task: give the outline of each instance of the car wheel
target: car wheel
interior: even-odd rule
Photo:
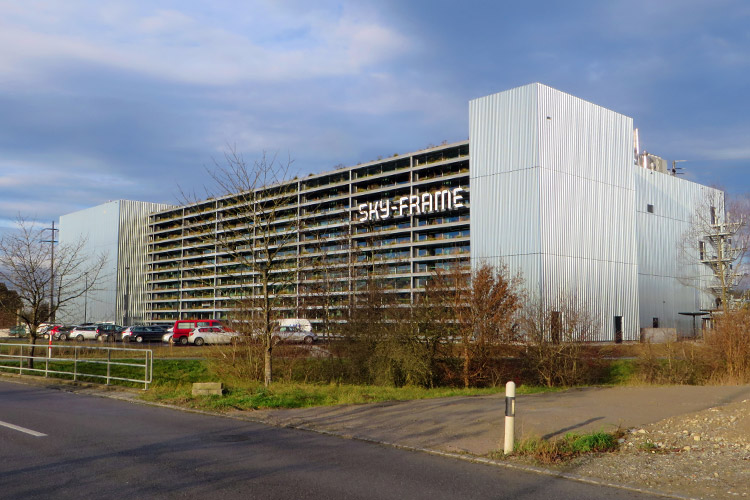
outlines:
[[[142,343],[143,341],[143,337],[139,335],[140,336],[137,336],[135,340],[137,341],[135,342]]]
[[[280,343],[281,340],[279,336],[275,335],[271,337],[271,340],[272,344],[276,344]]]
[[[64,341],[66,341],[68,339],[67,335],[63,333],[59,335],[59,340]]]
[[[81,334],[79,334],[76,336],[76,340],[80,342],[82,342],[84,340],[84,336]]]
[[[181,337],[180,336],[179,343],[184,346],[188,344],[188,338],[185,336]]]
[[[198,337],[194,339],[194,345],[199,346],[201,346],[205,344],[204,338]]]
[[[303,342],[306,344],[312,344],[314,340],[313,337],[309,336],[305,336]]]

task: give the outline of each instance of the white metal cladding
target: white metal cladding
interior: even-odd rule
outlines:
[[[58,312],[56,320],[67,323],[110,321],[114,319],[114,308],[117,285],[116,281],[119,202],[114,201],[61,216],[59,239],[60,245],[76,245],[84,241],[83,258],[92,259],[97,255],[105,254],[107,260],[94,288],[83,296],[68,300],[63,309]]]
[[[601,340],[614,340],[614,316],[623,316],[623,338],[634,341],[639,335],[633,180],[632,119],[539,84],[530,85],[470,101],[471,182],[472,186],[471,253],[473,262],[501,260],[524,273],[531,294],[541,296],[549,305],[572,295],[588,304],[597,321]]]
[[[536,84],[532,84],[470,101],[470,128],[472,205],[471,216],[471,259],[475,264],[482,261],[496,263],[501,259],[514,272],[521,272],[528,288],[534,294],[540,294],[539,269],[540,237],[539,216],[539,187],[537,115],[532,111],[536,108],[537,98]]]
[[[629,168],[633,162],[633,122],[631,118],[544,85],[536,84],[538,93],[537,121],[539,125],[539,165],[543,168],[566,173],[587,179],[633,190],[633,178]]]
[[[115,321],[120,324],[143,324],[146,320],[146,281],[149,214],[157,211],[171,209],[173,205],[141,202],[126,200],[120,200],[119,205],[118,232],[117,287],[115,311]]]
[[[676,314],[680,312],[694,312],[711,307],[711,297],[700,290],[700,285],[690,286],[678,277],[693,276],[709,276],[710,272],[698,262],[698,257],[693,255],[694,263],[687,262],[680,254],[680,244],[690,226],[692,218],[708,196],[717,197],[723,205],[723,195],[721,191],[688,181],[678,177],[634,166],[636,186],[636,228],[638,247],[639,292],[641,296],[640,322],[642,326],[651,326],[654,318],[658,318],[660,327],[674,327],[683,335],[692,335],[693,323],[692,317]],[[653,212],[647,211],[650,204]]]

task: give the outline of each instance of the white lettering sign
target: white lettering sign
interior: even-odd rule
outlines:
[[[421,193],[420,195],[402,196],[395,200],[385,199],[373,202],[358,204],[358,222],[385,220],[391,218],[442,212],[465,207],[463,194],[466,189],[458,187],[451,190],[445,189],[431,193]]]

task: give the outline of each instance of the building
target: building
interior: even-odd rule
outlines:
[[[113,321],[119,324],[142,323],[147,320],[145,307],[147,302],[145,277],[148,218],[150,213],[170,207],[171,205],[131,201],[117,200],[62,216],[60,222],[59,242],[63,245],[74,245],[81,240],[85,241],[85,248],[92,256],[104,254],[107,258],[106,264],[94,287],[83,296],[69,302],[64,310],[58,312],[57,319],[70,324]]]
[[[309,176],[248,193],[230,193],[226,196],[159,210],[149,216],[146,266],[141,271],[147,287],[144,304],[146,321],[167,323],[179,318],[224,318],[232,311],[232,302],[260,287],[259,271],[217,241],[241,241],[243,256],[262,254],[262,232],[268,230],[286,239],[281,260],[288,280],[274,286],[287,315],[315,318],[324,310],[343,312],[351,295],[372,275],[400,302],[411,302],[435,269],[499,261],[522,273],[530,295],[542,299],[554,309],[556,303],[572,297],[586,306],[595,317],[601,341],[638,340],[641,327],[671,327],[690,333],[692,318],[678,314],[708,308],[710,298],[684,281],[684,276],[701,276],[700,264],[689,265],[679,260],[678,243],[702,199],[709,195],[722,199],[722,193],[674,175],[660,158],[639,151],[633,119],[537,83],[470,101],[469,108],[469,140]],[[249,199],[274,200],[276,216],[252,228],[236,209],[255,205]]]

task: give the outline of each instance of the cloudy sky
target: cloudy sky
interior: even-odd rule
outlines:
[[[469,99],[538,81],[635,118],[643,148],[671,160],[685,159],[686,177],[740,194],[750,190],[750,3],[744,0],[470,1],[217,1],[0,0],[0,227],[9,227],[18,214],[45,221],[116,198],[175,203],[181,189],[200,192],[208,182],[206,170],[232,144],[250,160],[265,151],[293,159],[298,174],[317,172],[437,144],[467,139]]]

